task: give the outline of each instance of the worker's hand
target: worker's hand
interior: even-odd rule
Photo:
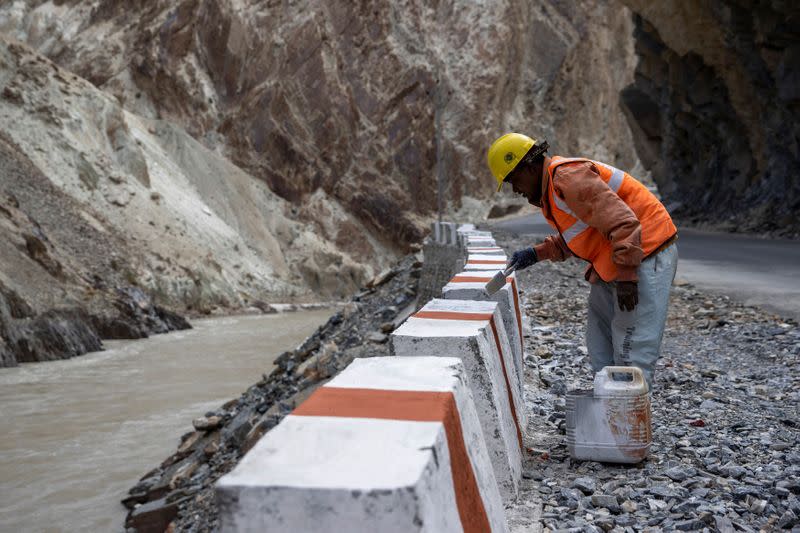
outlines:
[[[533,248],[530,247],[520,250],[514,252],[506,267],[507,270],[513,266],[516,271],[522,270],[536,263],[538,260],[537,254]]]
[[[616,285],[618,304],[621,310],[626,311],[633,311],[638,303],[639,300],[638,295],[638,285],[637,281],[617,281]]]

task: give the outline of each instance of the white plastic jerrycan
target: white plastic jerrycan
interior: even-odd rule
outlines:
[[[620,463],[638,463],[647,456],[652,442],[650,401],[648,387],[641,369],[634,367],[609,366],[604,368],[595,375],[594,390],[577,390],[568,392],[566,400],[566,440],[571,457],[575,459]]]

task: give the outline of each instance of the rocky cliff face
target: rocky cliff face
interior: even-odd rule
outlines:
[[[401,247],[420,239],[436,206],[435,166],[438,152],[447,177],[449,208],[458,208],[464,195],[485,198],[491,193],[484,161],[485,146],[508,127],[555,136],[561,150],[590,151],[593,156],[633,163],[629,132],[616,101],[619,89],[632,78],[631,22],[627,10],[612,2],[513,2],[500,6],[471,2],[324,2],[309,0],[294,3],[190,0],[176,2],[17,2],[7,10],[5,28],[60,64],[117,98],[129,112],[178,124],[201,142],[222,153],[296,207],[295,217],[356,258],[379,251],[382,245]],[[332,206],[348,215],[334,224],[325,223]],[[378,242],[351,236],[364,230]]]
[[[617,3],[593,0],[492,3],[455,1],[425,2],[415,0],[363,2],[205,0],[116,2],[111,0],[18,0],[0,5],[0,117],[10,143],[60,194],[76,203],[75,212],[100,234],[115,235],[115,265],[125,264],[127,286],[140,288],[158,303],[188,311],[249,306],[260,300],[317,299],[344,296],[389,265],[424,236],[437,207],[437,171],[446,179],[444,205],[449,216],[483,217],[496,201],[484,160],[486,147],[497,135],[510,128],[548,137],[557,153],[589,155],[631,168],[639,162],[617,94],[631,81],[635,60],[630,12]],[[11,271],[3,270],[0,279],[16,292],[24,291]],[[109,279],[107,272],[88,269],[87,274]],[[46,216],[32,210],[34,220]]]
[[[762,2],[717,0],[698,2],[624,0],[636,13],[636,52],[639,58],[634,82],[622,92],[621,99],[629,112],[639,157],[652,172],[661,192],[683,220],[716,223],[717,227],[741,231],[770,231],[781,234],[800,234],[800,110],[800,7],[796,3],[773,1]]]
[[[189,327],[185,320],[153,303],[141,289],[133,285],[139,254],[143,250],[134,243],[129,244],[113,227],[103,226],[100,215],[88,206],[79,204],[54,186],[18,149],[4,134],[0,132],[0,287],[0,366],[13,366],[20,362],[32,362],[70,357],[101,348],[100,338],[141,338],[152,332],[162,332]]]

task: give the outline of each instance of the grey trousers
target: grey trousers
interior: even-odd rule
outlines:
[[[678,248],[675,243],[643,261],[638,270],[639,303],[632,312],[621,311],[618,305],[615,284],[599,281],[590,287],[586,341],[592,365],[595,372],[608,365],[637,366],[644,372],[650,390],[652,391],[655,364],[658,359],[666,320],[670,288],[675,275],[678,261]]]

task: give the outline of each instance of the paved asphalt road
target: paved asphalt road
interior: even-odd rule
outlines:
[[[728,295],[740,301],[754,305],[800,321],[800,242],[788,240],[770,240],[730,234],[706,232],[689,229],[679,229],[679,258],[678,276],[702,288]],[[544,236],[553,232],[539,213],[489,223],[490,227],[522,234]]]

